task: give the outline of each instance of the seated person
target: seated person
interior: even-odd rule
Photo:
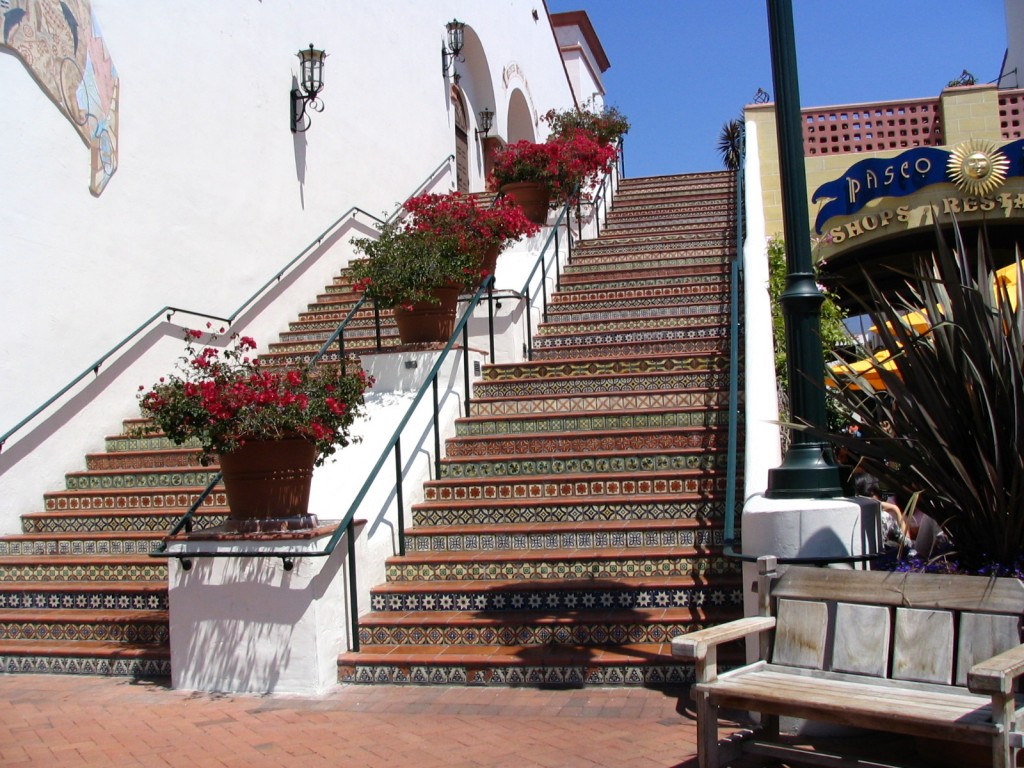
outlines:
[[[907,532],[907,525],[901,510],[897,505],[882,499],[879,482],[877,478],[867,472],[859,471],[853,477],[856,495],[864,496],[878,500],[881,508],[881,519],[883,539],[883,546],[888,554],[902,554],[908,557],[915,557],[917,553],[914,549],[914,544]]]

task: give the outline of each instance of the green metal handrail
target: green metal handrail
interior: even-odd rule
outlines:
[[[256,302],[269,287],[279,282],[288,271],[323,242],[328,235],[344,221],[360,213],[380,223],[385,221],[356,206],[352,206],[278,271],[227,317],[171,306],[166,306],[157,311],[133,331],[76,376],[66,385],[0,437],[0,452],[9,438],[29,423],[66,394],[91,373],[97,375],[102,365],[110,358],[137,337],[160,317],[165,316],[168,323],[174,314],[181,313],[225,323],[229,326],[248,308]],[[448,155],[417,187],[413,195],[418,194],[446,166],[455,160],[453,155]],[[388,220],[394,217],[401,209],[400,205]]]
[[[739,165],[736,171],[736,249],[730,271],[730,358],[729,391],[727,417],[728,439],[725,510],[724,511],[723,552],[726,557],[743,557],[734,549],[735,535],[737,456],[738,447],[737,442],[739,363],[739,340],[741,324],[739,306],[739,288],[743,274],[743,252],[745,232],[745,144],[741,140]]]

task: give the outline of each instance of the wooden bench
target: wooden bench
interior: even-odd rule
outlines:
[[[791,566],[779,578],[774,557],[759,558],[758,597],[761,614],[673,638],[673,657],[695,661],[696,681],[692,690],[696,703],[699,767],[716,768],[745,751],[809,765],[880,766],[893,764],[795,751],[778,741],[778,717],[783,716],[976,745],[991,752],[992,768],[1010,768],[1022,743],[1020,698],[1015,695],[1016,678],[1024,671],[1024,646],[1020,642],[1020,621],[1024,608],[1024,587],[1018,579],[845,570]],[[720,674],[717,669],[717,645],[760,633],[760,661]],[[719,707],[762,713],[761,728],[742,738],[719,743],[717,729]]]

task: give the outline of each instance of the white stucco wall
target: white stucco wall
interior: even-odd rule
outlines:
[[[231,313],[352,205],[377,215],[392,210],[455,148],[449,78],[442,77],[440,55],[446,22],[454,17],[467,23],[466,61],[456,63],[472,120],[484,105],[496,110],[495,131],[501,135],[511,100],[529,105],[533,119],[547,110],[572,106],[572,94],[545,14],[534,20],[532,2],[378,0],[354,5],[318,0],[135,2],[92,0],[92,8],[120,79],[119,168],[99,198],[89,194],[89,151],[18,59],[0,49],[0,135],[0,200],[0,317],[6,329],[0,341],[0,431],[5,432],[163,306],[170,305],[223,316]],[[40,507],[42,491],[60,486],[64,472],[81,468],[81,457],[135,412],[134,390],[168,368],[178,351],[179,325],[201,328],[202,322],[179,315],[169,325],[155,325],[122,358],[106,364],[89,392],[48,422],[33,422],[10,439],[0,455],[1,529],[12,530],[18,514]],[[295,279],[285,299],[265,302],[233,328],[268,344],[347,260],[351,250],[341,245],[318,255]],[[313,113],[310,131],[293,135],[289,129],[289,94],[298,71],[297,51],[312,42],[326,50],[322,113]],[[470,188],[482,189],[482,168],[471,130]],[[443,173],[437,184],[446,189],[452,181]],[[342,244],[359,231],[344,231]]]

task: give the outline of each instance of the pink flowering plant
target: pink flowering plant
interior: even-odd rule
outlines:
[[[283,371],[267,369],[252,353],[257,347],[252,337],[233,335],[227,347],[206,346],[197,350],[197,343],[204,335],[203,331],[189,330],[185,334],[186,350],[176,365],[176,372],[161,379],[150,388],[139,387],[140,411],[175,444],[198,443],[203,466],[217,460],[215,456],[235,450],[247,441],[302,437],[315,445],[317,450],[316,466],[321,466],[326,458],[356,439],[349,436],[354,419],[363,415],[364,391],[374,383],[363,370],[348,375],[341,367],[319,365]]]
[[[402,221],[378,226],[378,238],[354,238],[351,243],[366,257],[353,260],[349,266],[354,288],[386,307],[408,307],[421,302],[436,303],[435,289],[454,286],[465,289],[477,286],[489,274],[483,265],[484,255],[492,248],[502,249],[511,242],[536,233],[540,228],[528,221],[515,201],[502,199],[489,204],[473,196],[453,192],[448,194],[425,194],[408,199],[403,206],[410,216]]]
[[[547,186],[551,194],[551,208],[557,208],[569,202],[576,202],[577,195],[596,182],[599,175],[611,168],[617,157],[615,146],[599,143],[592,133],[578,129],[565,137],[556,137],[542,144],[522,141],[505,146],[495,154],[492,169],[492,182],[496,187],[519,182],[539,182]]]
[[[500,197],[491,201],[458,192],[452,192],[447,194],[425,194],[413,197],[406,201],[403,207],[413,216],[412,229],[429,232],[439,236],[455,235],[462,249],[478,253],[482,259],[485,252],[494,247],[502,250],[513,242],[537,233],[541,228],[526,218],[519,206],[511,199]]]

